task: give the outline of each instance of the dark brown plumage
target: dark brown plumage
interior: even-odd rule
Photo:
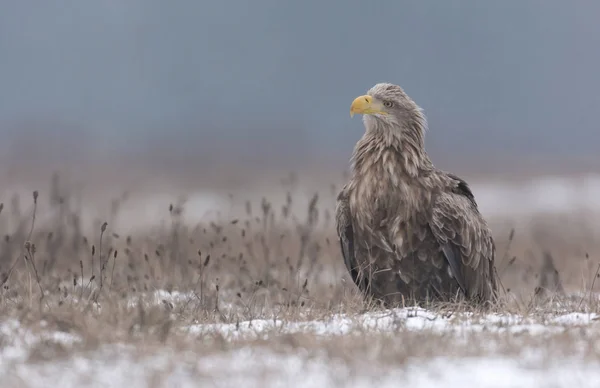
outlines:
[[[336,222],[343,258],[353,280],[364,294],[380,300],[387,306],[438,301],[452,301],[459,297],[478,304],[496,300],[497,290],[494,263],[495,247],[491,232],[479,211],[474,197],[467,183],[455,175],[444,172],[434,167],[424,148],[424,136],[427,124],[420,108],[396,84],[380,83],[371,88],[366,95],[355,99],[351,107],[351,115],[359,113],[364,115],[365,134],[356,144],[352,158],[351,178],[339,194],[336,209]]]

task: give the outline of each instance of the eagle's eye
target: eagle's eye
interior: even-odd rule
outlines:
[[[383,103],[384,107],[389,108],[393,107],[394,103],[390,101],[384,101]]]

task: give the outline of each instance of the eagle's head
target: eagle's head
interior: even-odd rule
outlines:
[[[379,83],[368,90],[367,94],[358,97],[352,102],[350,110],[350,115],[359,114],[365,115],[363,119],[367,130],[371,127],[384,127],[389,130],[394,131],[411,131],[415,130],[423,132],[426,128],[426,121],[421,109],[404,91],[400,86],[389,83]]]

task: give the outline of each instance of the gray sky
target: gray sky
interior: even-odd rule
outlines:
[[[416,1],[312,0],[289,2],[274,0],[228,0],[208,2],[194,0],[0,1],[0,133],[14,152],[20,152],[19,144],[37,145],[39,158],[63,158],[80,144],[80,154],[90,154],[93,138],[96,155],[128,152],[131,158],[152,149],[159,160],[201,160],[209,163],[237,153],[237,161],[292,164],[307,160],[346,160],[363,129],[361,119],[349,117],[349,102],[379,81],[398,83],[424,108],[430,122],[427,144],[438,159],[465,158],[464,152],[476,146],[477,154],[466,155],[478,163],[489,154],[511,157],[522,153],[547,155],[566,162],[578,155],[595,155],[600,135],[596,117],[600,107],[600,26],[597,22],[600,2],[592,0]]]

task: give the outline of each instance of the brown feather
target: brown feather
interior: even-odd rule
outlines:
[[[420,109],[399,86],[388,84],[377,84],[368,93],[379,101],[389,101],[393,103],[387,114],[364,115],[366,132],[356,145],[352,158],[352,170],[350,179],[339,194],[336,209],[336,222],[344,261],[354,281],[364,294],[380,300],[387,305],[396,305],[403,300],[419,303],[427,301],[449,301],[461,296],[478,303],[490,302],[497,297],[497,288],[494,270],[495,248],[491,232],[479,211],[474,197],[467,183],[458,177],[435,168],[424,149],[424,139],[426,120]]]

